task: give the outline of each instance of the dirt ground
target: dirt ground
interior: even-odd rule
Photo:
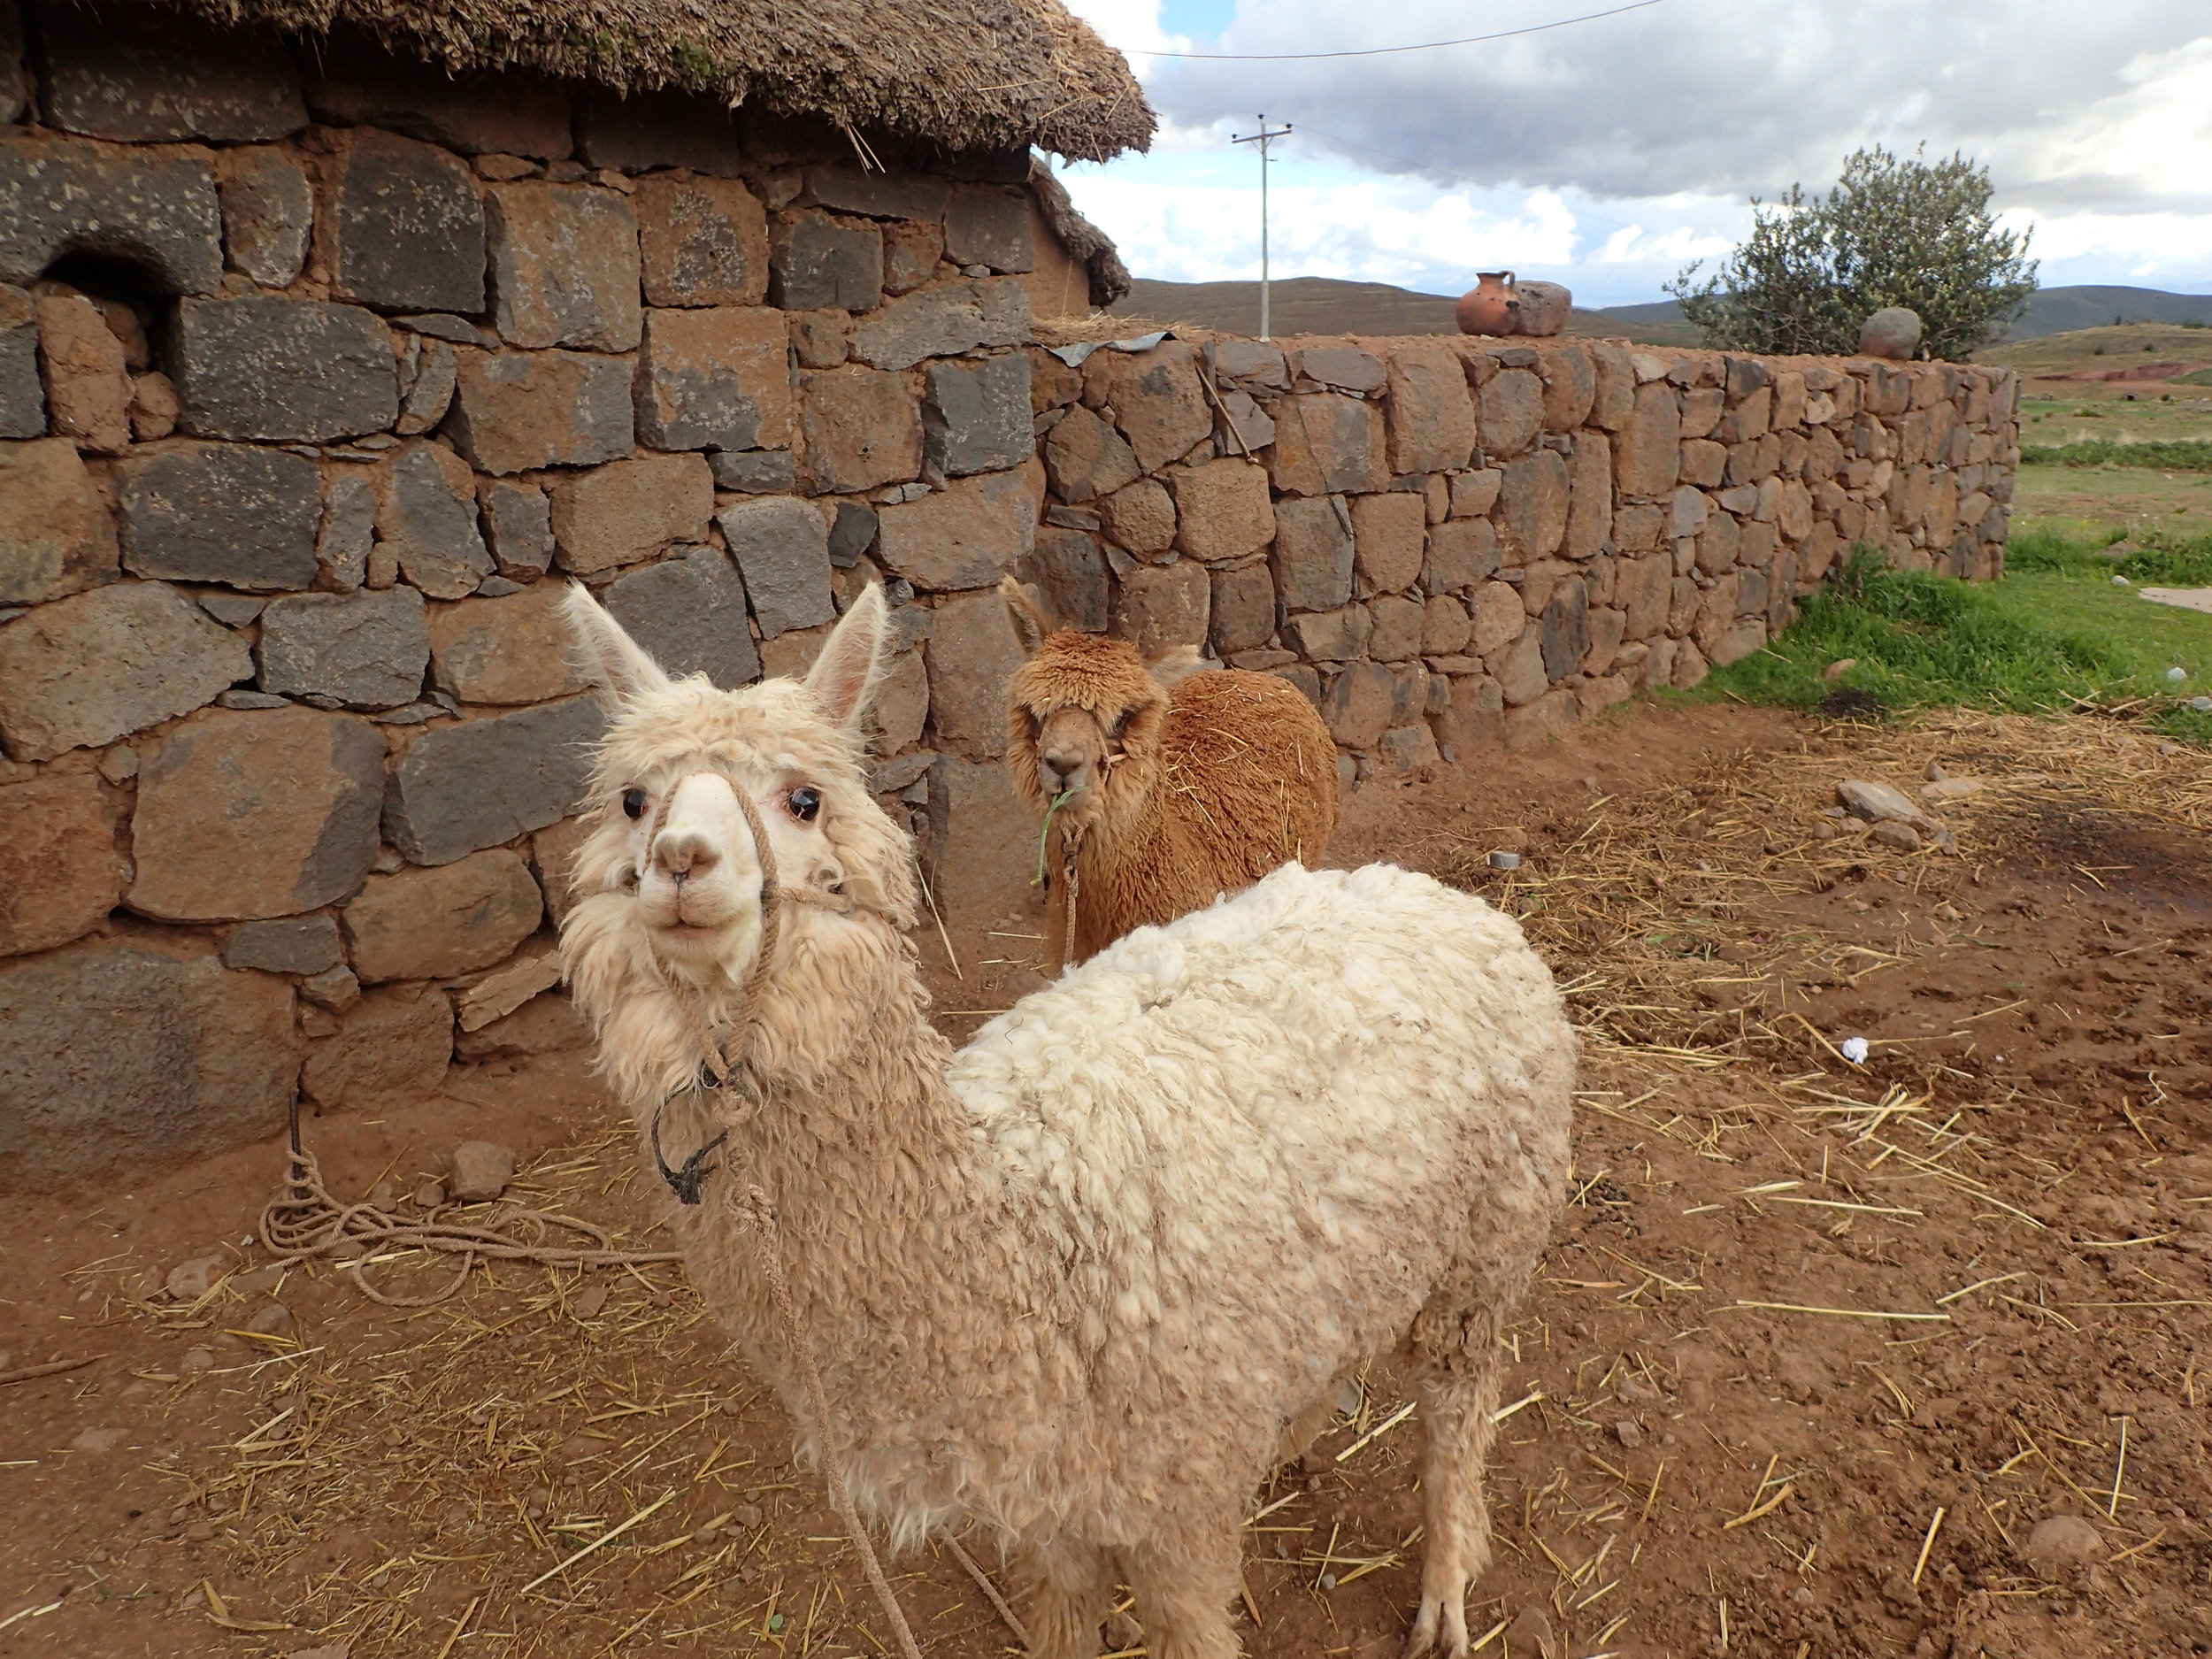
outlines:
[[[1512,1332],[1505,1418],[1488,1476],[1497,1554],[1469,1613],[1491,1655],[2180,1656],[2212,1644],[2212,795],[2202,757],[2104,726],[1948,718],[1881,732],[1724,706],[1640,710],[1464,780],[1369,787],[1352,800],[1331,862],[1392,857],[1471,886],[1518,913],[1569,988],[1586,1042],[1573,1188],[1532,1305]],[[0,1655],[295,1655],[486,1659],[664,1652],[832,1659],[885,1653],[887,1637],[811,1472],[791,1466],[788,1421],[731,1359],[672,1265],[588,1272],[483,1266],[454,1300],[419,1311],[375,1306],[329,1266],[271,1274],[250,1236],[282,1166],[277,1144],[11,1210],[0,1233],[0,1371],[98,1355],[82,1368],[0,1388]],[[1320,1448],[1257,1495],[1247,1555],[1245,1645],[1260,1658],[1392,1659],[1417,1597],[1417,1435],[1398,1377],[1379,1364]],[[649,1250],[660,1198],[574,1053],[454,1071],[442,1099],[380,1120],[308,1119],[331,1188],[355,1197],[387,1174],[407,1189],[460,1139],[505,1141],[526,1160],[511,1199],[595,1220]],[[948,918],[958,975],[933,929],[922,941],[944,1025],[961,1036],[1032,982],[1041,926],[1018,894],[1006,916]],[[1946,811],[1960,850],[1903,855],[1844,835],[1822,813],[1841,777],[1916,787],[1930,760],[1990,784]],[[895,1562],[898,1589],[932,1659],[982,1659],[1013,1639],[949,1555]],[[194,1302],[150,1300],[148,1276],[219,1245],[239,1271]],[[374,1268],[394,1287],[434,1284],[403,1259]]]

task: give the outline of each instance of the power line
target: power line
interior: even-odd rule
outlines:
[[[1136,56],[1192,61],[1298,61],[1371,57],[1440,49],[1525,35],[1616,16],[1660,4],[1663,0],[1634,0],[1631,3],[1605,11],[1547,23],[1458,39],[1382,48],[1294,53],[1236,54],[1171,52],[1136,50]]]

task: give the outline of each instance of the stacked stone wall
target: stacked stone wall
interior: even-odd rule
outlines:
[[[931,797],[975,796],[998,751],[988,703],[1015,650],[1004,617],[976,594],[1030,551],[1043,489],[1029,409],[1032,317],[1082,288],[1028,188],[1027,153],[945,156],[864,134],[873,171],[842,132],[669,95],[628,99],[521,73],[458,80],[341,42],[304,46],[134,11],[0,3],[0,1166],[32,1184],[272,1133],[297,1092],[316,1108],[370,1110],[434,1094],[450,1064],[574,1041],[552,954],[596,707],[569,666],[556,608],[566,579],[586,580],[664,664],[733,686],[805,666],[824,628],[866,580],[892,581],[902,620],[875,733],[886,797],[926,833]]]
[[[1179,341],[1070,364],[1036,342],[1035,315],[1080,286],[1025,188],[1026,157],[915,157],[866,173],[845,142],[667,97],[627,101],[521,75],[457,83],[412,65],[178,25],[89,27],[63,6],[0,16],[0,1132],[10,1180],[40,1184],[273,1134],[290,1103],[365,1111],[434,1095],[451,1066],[574,1042],[552,955],[597,708],[572,673],[555,612],[565,580],[584,580],[664,663],[730,687],[804,668],[833,618],[871,581],[887,587],[896,636],[871,737],[874,787],[916,836],[943,906],[1009,902],[1033,833],[1004,780],[1002,690],[1018,649],[995,584],[1010,570],[1040,585],[1070,621],[1285,674],[1324,709],[1349,778],[1403,772],[1532,741],[1632,694],[1755,649],[1856,540],[1973,577],[1998,572],[2016,433],[2010,378],[1978,368],[1755,361],[1564,342]]]
[[[1147,648],[1202,639],[1219,660],[1287,677],[1320,707],[1335,736],[1347,783],[1467,760],[1487,745],[1523,748],[1652,687],[1687,687],[1763,647],[1861,543],[1895,565],[1983,580],[2001,574],[2018,437],[2013,372],[1964,365],[1750,357],[1640,348],[1622,341],[1413,339],[1169,342],[1135,357],[1102,349],[1075,366],[1035,350],[1034,400],[1050,495],[1027,575],[1081,626],[1108,626]]]

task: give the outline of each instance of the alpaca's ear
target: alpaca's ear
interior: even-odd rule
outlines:
[[[1209,666],[1208,661],[1197,647],[1190,645],[1177,645],[1163,649],[1146,659],[1146,665],[1152,677],[1163,689],[1171,689],[1182,680]]]
[[[562,606],[574,644],[576,658],[587,679],[599,688],[603,699],[618,707],[670,687],[670,678],[581,583],[572,583]]]
[[[849,727],[856,726],[866,709],[875,683],[887,632],[887,605],[880,585],[871,584],[850,607],[820,650],[803,684],[818,698],[833,722]]]
[[[1035,654],[1053,630],[1053,621],[1038,592],[1009,575],[1002,579],[999,590],[1007,605],[1017,636],[1025,656]]]

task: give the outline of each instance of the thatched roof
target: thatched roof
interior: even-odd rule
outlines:
[[[1031,171],[1031,183],[1046,221],[1067,253],[1088,270],[1088,297],[1092,307],[1103,310],[1128,295],[1133,280],[1110,238],[1076,209],[1064,185],[1044,161],[1034,160]]]
[[[297,35],[364,30],[395,50],[459,71],[527,67],[624,91],[682,87],[785,114],[818,114],[849,128],[923,138],[955,150],[1006,150],[1035,145],[1071,158],[1102,160],[1148,142],[1156,120],[1126,61],[1056,0],[166,0],[212,20],[265,22]]]

